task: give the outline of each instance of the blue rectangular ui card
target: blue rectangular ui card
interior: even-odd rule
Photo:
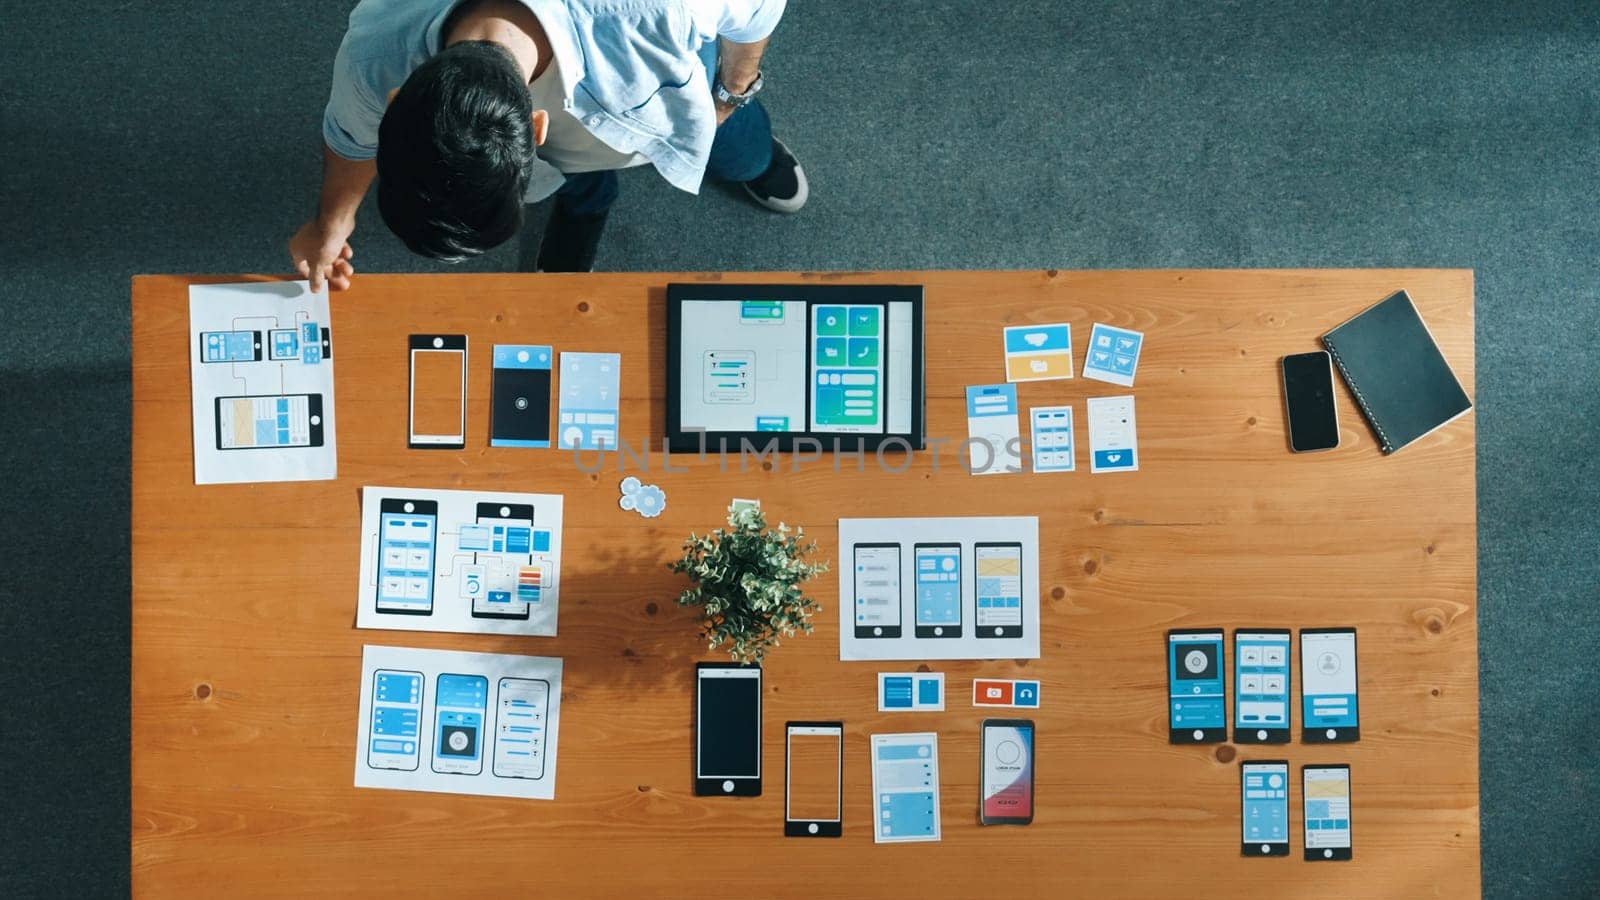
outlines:
[[[1070,345],[1070,325],[1066,323],[1029,326],[1011,326],[1004,329],[1005,362],[1008,382],[1018,382],[1073,378]]]
[[[913,672],[909,673],[878,673],[879,711],[942,711],[944,707],[944,673]]]
[[[1083,377],[1128,387],[1133,385],[1142,345],[1143,333],[1096,323],[1092,327],[1083,370]]]
[[[616,450],[618,446],[620,367],[620,353],[561,352],[560,357],[560,393],[558,434],[560,447],[564,449],[597,450]]]
[[[878,843],[940,840],[938,749],[937,733],[871,734],[872,783],[874,802],[874,841]]]
[[[1030,408],[1032,452],[1032,467],[1035,472],[1050,472],[1073,471],[1075,467],[1075,449],[1073,419],[1073,408],[1069,405],[1062,406],[1036,407]]]
[[[322,346],[320,326],[314,322],[305,322],[300,325],[301,362],[307,365],[314,365],[322,362]]]

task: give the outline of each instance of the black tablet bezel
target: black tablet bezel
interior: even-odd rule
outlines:
[[[712,284],[672,283],[667,285],[666,372],[666,407],[665,426],[667,449],[674,453],[699,453],[722,448],[741,449],[744,440],[757,449],[772,446],[783,452],[795,452],[798,437],[816,441],[824,452],[841,450],[865,452],[908,445],[915,450],[925,450],[925,389],[923,343],[923,288],[919,285]],[[681,425],[679,382],[681,350],[682,305],[686,300],[734,302],[748,300],[794,301],[807,303],[809,329],[810,307],[822,304],[871,304],[884,306],[884,321],[887,325],[887,306],[891,301],[912,303],[912,393],[911,428],[910,433],[842,434],[804,430],[783,432],[761,431],[684,431]],[[805,423],[809,424],[810,394],[807,390]],[[888,369],[885,365],[884,397],[888,397]],[[806,359],[809,372],[811,348],[807,340]]]

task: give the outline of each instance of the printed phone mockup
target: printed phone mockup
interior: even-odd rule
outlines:
[[[240,450],[299,447],[319,447],[323,445],[323,398],[321,394],[220,396],[214,400],[216,446],[220,450]]]
[[[695,794],[699,796],[760,796],[761,789],[761,667],[729,663],[698,663],[696,670],[695,760]]]
[[[1289,769],[1287,761],[1243,761],[1241,767],[1242,855],[1248,857],[1287,856],[1289,852]]]
[[[465,445],[467,381],[467,337],[463,335],[409,335],[410,374],[408,430],[408,447],[415,449],[463,449]]]
[[[416,499],[384,498],[380,500],[378,583],[375,607],[381,613],[416,615],[431,615],[433,610],[434,556],[437,527],[437,501]]]
[[[548,346],[514,345],[495,345],[493,351],[490,446],[546,448],[551,446],[551,426],[552,348]]]
[[[1223,667],[1223,629],[1176,629],[1167,632],[1167,656],[1169,676],[1169,742],[1175,744],[1215,743],[1225,741],[1227,734],[1225,679]]]
[[[1016,542],[998,543],[979,542],[974,545],[974,574],[975,600],[974,635],[980,638],[1014,638],[1022,636],[1022,545]]]
[[[1033,821],[1034,771],[1035,745],[1032,720],[986,719],[981,724],[982,741],[980,822],[984,825],[1027,825]]]
[[[475,524],[461,528],[458,538],[459,549],[472,552],[472,564],[462,566],[460,589],[463,599],[470,600],[472,617],[523,620],[530,618],[531,604],[541,602],[545,578],[544,569],[533,560],[534,507],[530,504],[480,503],[476,507]]]
[[[374,673],[367,763],[370,768],[415,771],[419,763],[424,677],[420,672],[377,669]]]
[[[902,633],[901,548],[898,543],[863,543],[854,545],[855,622],[854,633],[856,638],[900,638]]]
[[[224,363],[261,361],[263,352],[262,335],[260,331],[241,330],[222,332],[202,332],[199,337],[201,358],[201,363]]]
[[[1291,449],[1296,452],[1309,452],[1337,448],[1340,439],[1337,412],[1335,405],[1331,357],[1327,351],[1308,352],[1282,357],[1281,364]]]
[[[1289,742],[1291,697],[1290,660],[1291,632],[1287,629],[1241,629],[1234,632],[1235,659],[1234,742],[1244,744],[1276,744]]]
[[[1304,860],[1309,861],[1344,861],[1352,859],[1350,770],[1346,763],[1302,766],[1303,786],[1302,792],[1304,819]]]
[[[480,675],[440,674],[437,678],[435,696],[436,711],[432,764],[433,772],[444,774],[479,775],[483,768],[483,729],[487,703],[488,684],[486,677]]]
[[[1302,741],[1306,743],[1338,743],[1358,741],[1360,736],[1358,694],[1356,632],[1354,628],[1318,628],[1300,630],[1303,711],[1302,716]]]
[[[497,777],[535,779],[544,777],[550,684],[543,679],[503,677],[498,680],[493,734],[494,746],[491,771]]]
[[[961,545],[954,543],[914,544],[915,622],[915,638],[959,638],[962,632],[961,575]]]
[[[785,822],[784,833],[786,837],[839,837],[842,833],[842,775],[843,753],[842,722],[791,722],[786,723],[785,756]]]

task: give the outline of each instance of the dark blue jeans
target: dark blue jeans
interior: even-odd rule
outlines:
[[[707,178],[731,182],[749,181],[761,175],[771,163],[771,129],[769,117],[759,100],[754,100],[736,111],[718,127],[710,153],[706,171]],[[619,186],[616,171],[600,171],[568,175],[556,194],[557,202],[568,212],[578,215],[595,215],[606,212],[618,198]]]

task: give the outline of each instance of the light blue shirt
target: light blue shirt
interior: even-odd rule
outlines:
[[[564,108],[597,138],[622,153],[642,153],[669,183],[691,193],[698,193],[717,126],[708,72],[715,66],[717,37],[744,44],[768,38],[782,15],[787,0],[521,0],[539,19],[550,41],[562,81]],[[351,161],[375,158],[380,124],[389,93],[402,84],[414,69],[441,49],[444,23],[459,0],[361,0],[350,15],[349,26],[336,57],[331,92],[323,123],[324,140],[334,153]],[[531,201],[548,195],[561,185],[564,176],[548,163],[535,159],[526,198]]]

